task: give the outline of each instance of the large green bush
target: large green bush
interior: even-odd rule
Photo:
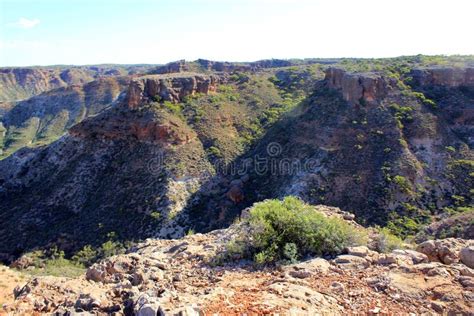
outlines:
[[[247,230],[243,237],[244,241],[234,241],[233,244],[246,245],[246,248],[236,247],[244,257],[251,257],[258,263],[264,263],[280,261],[292,262],[300,258],[311,255],[335,255],[341,253],[345,247],[363,244],[367,241],[365,232],[338,218],[328,217],[317,211],[311,206],[294,197],[287,197],[283,200],[268,200],[255,204],[251,210],[249,216],[242,225]]]

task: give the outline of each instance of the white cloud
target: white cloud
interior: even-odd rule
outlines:
[[[15,22],[11,24],[12,26],[24,29],[30,29],[36,27],[40,22],[40,20],[35,18],[36,19],[30,19],[22,17]]]

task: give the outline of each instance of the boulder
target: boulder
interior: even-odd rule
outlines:
[[[352,255],[340,255],[334,260],[341,268],[354,269],[362,269],[366,268],[371,265],[370,264],[367,260],[361,257]]]
[[[428,263],[422,263],[415,266],[417,270],[425,274],[427,274],[430,270],[444,267],[445,266],[441,263],[437,262],[430,262]]]
[[[448,239],[434,240],[429,240],[422,243],[417,246],[417,251],[422,253],[426,255],[430,261],[436,261],[441,262],[445,264],[451,264],[459,262],[459,256],[460,250],[464,247],[468,246],[469,242],[466,240],[454,238],[446,238]]]
[[[429,270],[426,274],[429,276],[435,276],[450,277],[451,275],[446,268],[442,267],[436,267],[434,268]]]
[[[470,288],[474,288],[474,277],[466,276],[460,276],[458,280],[464,288],[465,287]]]
[[[101,305],[101,299],[97,298],[91,294],[80,294],[80,295],[75,304],[75,308],[77,309],[81,309],[87,311],[91,310],[95,308],[99,308]]]
[[[474,269],[474,246],[470,246],[468,247],[462,248],[460,252],[460,261],[468,267]]]
[[[429,259],[427,255],[423,253],[417,251],[406,249],[397,249],[391,252],[394,254],[408,257],[414,263],[412,264],[417,264],[429,262]]]
[[[330,289],[334,292],[340,293],[344,291],[345,288],[343,284],[340,282],[334,281],[336,282],[331,283]]]
[[[297,278],[302,279],[307,278],[311,276],[311,273],[309,271],[305,270],[294,270],[289,272],[289,275],[295,278]]]
[[[330,265],[330,263],[326,260],[322,258],[316,258],[308,260],[307,260],[291,266],[289,266],[289,268],[297,270],[302,270],[309,271],[312,273],[321,274],[325,274],[329,271]]]
[[[428,257],[430,261],[438,261],[437,251],[436,244],[434,240],[427,240],[417,246],[417,251],[424,254]]]
[[[157,299],[145,293],[143,293],[135,300],[134,305],[134,309],[135,315],[140,316],[154,316],[159,315],[160,307],[160,305]]]
[[[377,264],[381,265],[385,265],[398,264],[398,260],[396,255],[392,254],[381,254],[378,258],[376,262]]]
[[[159,311],[159,305],[153,304],[144,304],[144,305],[140,307],[136,314],[138,316],[154,316],[158,315]]]
[[[107,275],[107,272],[104,266],[99,264],[95,264],[88,268],[88,269],[86,273],[86,279],[89,280],[97,282],[104,282]]]
[[[359,246],[357,247],[348,247],[347,250],[348,254],[351,255],[361,257],[367,257],[369,253],[369,251],[368,247],[364,246]]]
[[[22,256],[16,260],[12,263],[10,265],[11,268],[13,268],[21,270],[28,268],[28,267],[33,265],[33,263],[34,263],[32,258],[27,256]]]

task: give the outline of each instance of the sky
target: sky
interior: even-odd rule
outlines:
[[[270,58],[351,57],[389,57],[422,54],[474,54],[474,0],[260,0],[0,0],[0,66],[19,66],[69,64],[91,64],[110,63],[133,64],[141,63],[160,64],[181,59],[192,60],[200,58],[224,61],[251,61]]]

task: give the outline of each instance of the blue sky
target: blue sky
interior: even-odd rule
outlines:
[[[179,59],[193,60],[199,58],[236,61],[248,61],[269,58],[339,57],[384,57],[419,54],[474,54],[474,41],[472,41],[474,0],[396,0],[333,0],[329,1],[307,0],[77,0],[0,0],[0,66],[16,66],[62,64],[130,63],[163,63]]]

